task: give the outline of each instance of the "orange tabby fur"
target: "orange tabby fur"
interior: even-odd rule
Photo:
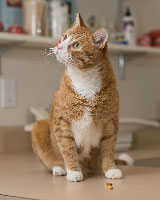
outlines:
[[[118,118],[119,104],[119,100],[115,78],[108,56],[107,49],[107,33],[105,28],[100,29],[94,33],[86,27],[80,15],[78,13],[76,24],[63,35],[57,47],[57,52],[64,48],[60,46],[67,37],[72,36],[71,41],[67,47],[67,51],[70,56],[65,60],[66,68],[60,87],[55,94],[50,113],[50,120],[41,120],[36,123],[32,132],[32,142],[34,151],[39,158],[46,167],[51,170],[54,166],[68,169],[67,174],[68,178],[67,179],[71,181],[81,181],[83,178],[83,174],[89,174],[94,173],[102,169],[106,174],[108,170],[116,168],[114,160],[115,149],[119,124]],[[90,96],[79,94],[73,86],[73,81],[69,73],[69,65],[73,66],[73,72],[76,65],[76,69],[86,73],[91,69],[95,68],[98,77],[100,76],[101,86],[94,95]],[[93,140],[90,147],[83,143],[83,137],[81,136],[79,141],[78,133],[84,134],[83,133],[81,121],[86,123],[87,130],[95,132],[93,138],[91,133],[90,139]],[[117,176],[114,175],[114,171],[109,171],[113,174],[105,177],[114,178],[120,178],[121,174]],[[71,176],[69,178],[68,174],[73,172],[78,172],[82,173],[78,175],[73,174],[75,179]],[[75,43],[78,46],[78,50],[74,49]],[[56,171],[55,175],[65,175],[65,173],[59,174]],[[78,41],[78,45],[74,42]],[[80,140],[81,144],[77,144]],[[77,134],[75,130],[79,131]]]

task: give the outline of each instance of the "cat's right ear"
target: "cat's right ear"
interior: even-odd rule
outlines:
[[[77,13],[75,23],[74,25],[77,26],[82,26],[80,27],[85,26],[86,26],[80,14],[81,13]]]
[[[93,32],[93,40],[94,44],[100,48],[101,49],[103,49],[105,46],[107,42],[108,38],[108,32],[106,28],[102,28],[98,29],[94,34]]]

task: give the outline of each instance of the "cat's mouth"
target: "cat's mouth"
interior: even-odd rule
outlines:
[[[57,47],[59,46],[56,46],[53,51],[53,52],[55,55],[58,61],[63,64],[66,64],[66,61],[68,56],[67,52],[66,52],[63,50],[59,48]]]

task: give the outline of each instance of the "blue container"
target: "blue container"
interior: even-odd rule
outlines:
[[[22,6],[23,0],[19,0],[17,4],[17,1],[11,0],[0,0],[0,21],[2,21],[4,26],[4,31],[7,31],[9,27],[15,24],[23,25],[23,10]]]

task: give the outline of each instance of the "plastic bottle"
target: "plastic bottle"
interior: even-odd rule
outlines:
[[[68,6],[65,4],[61,4],[61,2],[56,0],[51,0],[49,4],[49,28],[50,36],[51,36],[56,40],[57,40],[61,37],[62,33],[66,31],[68,28]]]
[[[135,19],[132,15],[129,7],[127,7],[125,14],[125,16],[123,18],[123,27],[124,37],[125,39],[128,43],[128,45],[136,45],[136,34]]]
[[[35,36],[45,36],[46,34],[46,15],[47,2],[44,0],[25,0],[24,3],[24,23],[25,33]]]

